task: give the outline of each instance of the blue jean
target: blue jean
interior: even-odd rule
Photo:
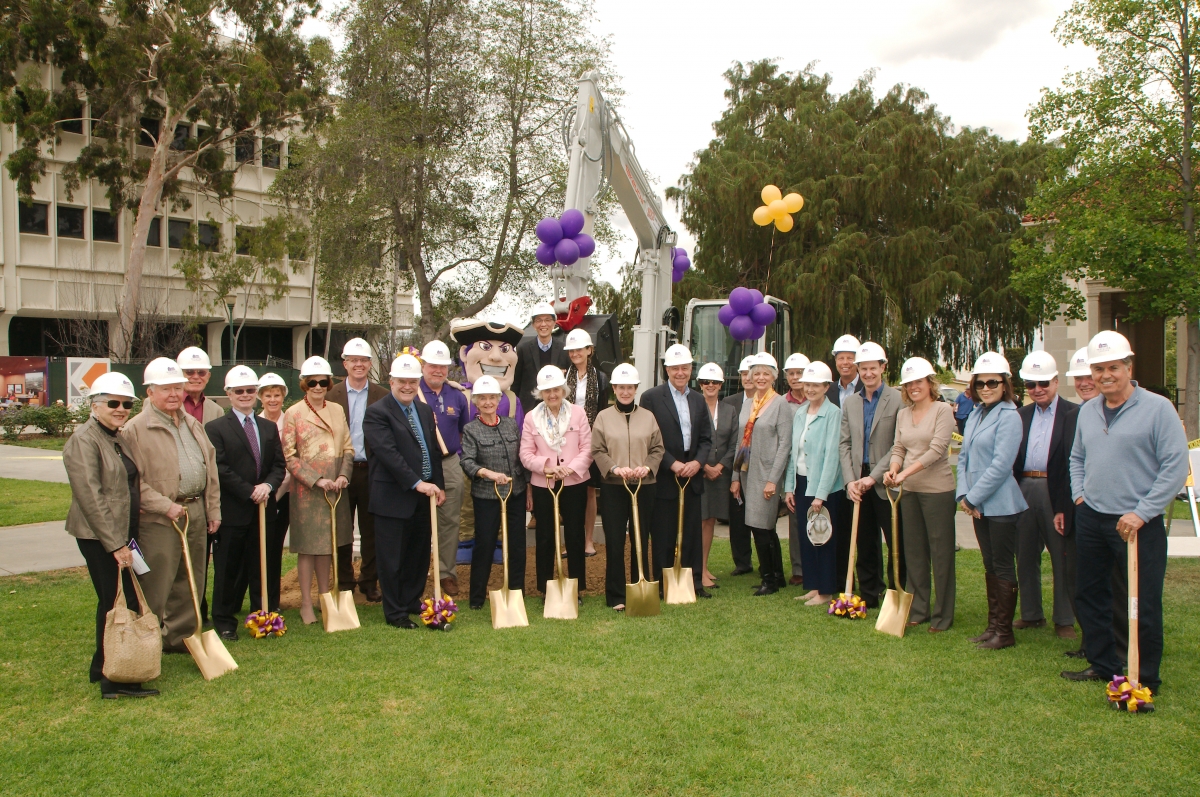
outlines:
[[[804,589],[815,590],[824,596],[838,593],[837,552],[836,534],[822,546],[816,546],[809,540],[807,532],[807,514],[815,498],[804,494],[807,487],[807,477],[797,475],[794,495],[796,510],[790,520],[790,533],[799,539]],[[829,494],[824,504],[828,511],[834,528],[838,526],[843,504],[841,497],[844,492],[840,490]]]

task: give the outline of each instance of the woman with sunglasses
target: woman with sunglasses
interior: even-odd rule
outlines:
[[[704,492],[701,499],[703,570],[703,584],[706,589],[719,586],[708,568],[708,560],[717,520],[727,521],[729,517],[731,475],[738,422],[738,414],[733,405],[720,400],[720,392],[724,382],[723,371],[717,363],[711,361],[700,368],[698,381],[713,428],[713,440],[708,461],[702,468],[701,472],[704,478]]]
[[[139,475],[126,442],[118,433],[130,416],[135,396],[134,385],[122,373],[110,372],[97,377],[91,387],[91,417],[68,438],[63,450],[63,461],[72,490],[72,498],[65,526],[67,532],[76,538],[98,599],[95,618],[95,651],[92,657],[89,676],[92,683],[100,683],[101,698],[115,699],[121,696],[144,697],[158,694],[157,690],[147,689],[136,683],[114,683],[103,676],[104,657],[103,640],[106,617],[115,602],[119,575],[123,575],[123,591],[128,607],[137,611],[140,605],[128,571],[133,561],[130,540],[136,536],[140,505]]]
[[[351,475],[354,451],[345,414],[340,405],[324,400],[333,381],[330,364],[322,357],[314,356],[303,362],[300,372],[301,387],[305,392],[304,398],[284,412],[282,443],[288,471],[292,476],[289,513],[290,550],[298,555],[298,572],[301,591],[301,618],[307,625],[316,622],[311,593],[311,582],[315,570],[320,594],[329,592],[332,555],[330,508],[325,495],[336,500],[333,494],[347,487]],[[340,547],[352,543],[352,520],[349,502],[341,501],[337,508],[337,542]]]
[[[1027,504],[1013,475],[1013,468],[1022,438],[1022,426],[1014,401],[1014,393],[1009,380],[1011,373],[1008,362],[998,353],[986,352],[977,359],[967,389],[972,399],[980,402],[967,419],[962,447],[958,457],[956,498],[963,510],[972,517],[984,564],[989,613],[989,624],[982,634],[969,640],[982,649],[1004,648],[1015,644],[1012,626],[1017,597],[1016,555],[1018,534],[1017,521]]]

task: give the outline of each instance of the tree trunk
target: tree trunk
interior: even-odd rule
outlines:
[[[1188,316],[1186,321],[1187,335],[1187,356],[1185,394],[1185,403],[1183,409],[1183,417],[1186,433],[1189,440],[1194,440],[1200,437],[1200,316],[1193,314]]]
[[[152,158],[136,216],[128,261],[123,283],[121,299],[118,311],[118,327],[112,354],[120,362],[131,361],[135,324],[139,300],[140,284],[144,268],[148,231],[156,212],[158,200],[162,188],[166,153],[165,147],[160,143],[161,152],[157,150]]]

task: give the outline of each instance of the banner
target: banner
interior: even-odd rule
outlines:
[[[66,369],[67,373],[67,401],[69,405],[77,407],[82,405],[90,391],[90,386],[97,377],[110,371],[111,361],[107,358],[90,358],[68,357]]]

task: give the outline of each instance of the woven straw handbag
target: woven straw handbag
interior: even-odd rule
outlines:
[[[104,659],[103,674],[108,680],[119,683],[140,683],[158,678],[161,670],[162,640],[159,619],[149,611],[147,602],[134,572],[129,573],[141,607],[141,615],[127,608],[121,575],[124,566],[118,568],[117,592],[113,608],[107,613],[103,641]]]

